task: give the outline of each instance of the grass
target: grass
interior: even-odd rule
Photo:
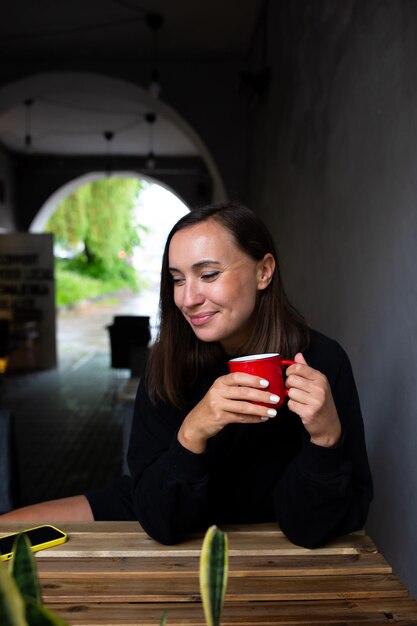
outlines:
[[[101,280],[89,277],[76,272],[56,267],[55,273],[56,285],[56,304],[57,308],[73,306],[82,301],[94,299],[107,294],[111,294],[131,286],[126,284],[125,280],[116,278],[105,280]]]

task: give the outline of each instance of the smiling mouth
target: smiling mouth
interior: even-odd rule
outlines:
[[[188,317],[190,321],[193,326],[199,326],[203,325],[209,321],[214,317],[216,313],[215,312],[211,312],[209,313],[203,313],[195,315],[188,315]]]

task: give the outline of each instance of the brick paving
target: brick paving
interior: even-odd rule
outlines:
[[[153,293],[142,296],[122,296],[83,306],[76,310],[60,313],[57,320],[59,365],[57,369],[27,374],[7,374],[3,382],[2,407],[13,412],[16,431],[20,492],[20,504],[24,505],[53,498],[78,494],[103,485],[120,475],[122,466],[122,415],[118,408],[118,394],[130,375],[130,370],[113,370],[110,365],[110,343],[106,326],[112,322],[114,315],[125,314],[150,315],[149,309],[156,310],[157,296]]]

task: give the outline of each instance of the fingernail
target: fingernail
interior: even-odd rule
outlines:
[[[277,395],[274,394],[270,396],[270,401],[273,403],[278,403],[280,399],[281,398]]]
[[[267,414],[271,417],[275,417],[277,413],[277,411],[276,410],[271,408],[272,409],[268,409]]]
[[[264,417],[259,418],[262,420],[260,421],[269,421],[269,417],[264,416]]]
[[[268,381],[264,379],[260,379],[259,384],[264,387],[266,387],[270,384],[269,383]]]

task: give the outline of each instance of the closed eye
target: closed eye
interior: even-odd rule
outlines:
[[[220,273],[219,271],[215,271],[213,272],[205,273],[201,275],[201,279],[207,282],[209,282],[216,279]]]

